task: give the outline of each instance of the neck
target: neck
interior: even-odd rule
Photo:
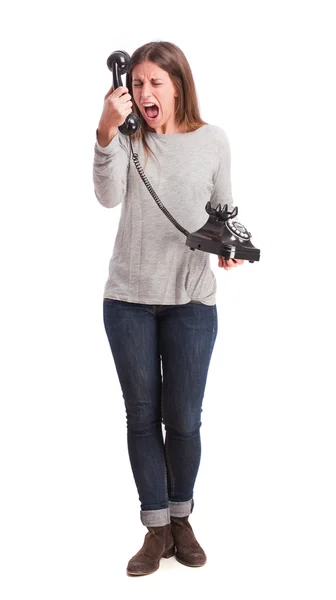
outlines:
[[[163,125],[153,128],[149,127],[149,131],[160,134],[170,134],[181,133],[181,127],[179,126],[175,123],[171,124],[172,123],[167,123]]]

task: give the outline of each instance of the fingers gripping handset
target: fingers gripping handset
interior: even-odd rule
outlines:
[[[129,136],[137,132],[140,127],[140,118],[134,113],[132,113],[132,107],[131,96],[128,92],[128,89],[123,85],[121,75],[127,74],[130,64],[130,57],[126,51],[115,51],[107,58],[107,67],[112,72],[113,80],[113,84],[110,90],[105,97],[104,110],[106,104],[106,117],[109,121],[111,128],[118,128],[121,133]]]
[[[107,146],[113,137],[115,137],[118,131],[119,126],[124,123],[126,117],[131,111],[131,105],[130,96],[126,87],[119,87],[116,89],[112,86],[105,96],[103,109],[98,126],[98,141],[103,146]]]

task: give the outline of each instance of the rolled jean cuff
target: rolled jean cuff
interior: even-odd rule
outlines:
[[[175,517],[183,517],[188,516],[192,513],[194,505],[194,500],[192,499],[184,502],[177,502],[169,501],[169,504],[170,516]]]
[[[140,511],[140,517],[142,524],[148,527],[164,526],[170,523],[170,517],[169,508],[164,509],[152,510]]]

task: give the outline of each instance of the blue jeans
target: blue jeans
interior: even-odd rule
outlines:
[[[188,516],[194,507],[193,491],[201,456],[200,432],[202,405],[208,370],[218,328],[217,310],[216,305],[209,306],[192,302],[182,305],[152,305],[128,302],[103,298],[103,314],[104,324],[122,391],[126,410],[127,442],[130,462],[141,505],[140,510],[140,521],[147,527],[169,524],[171,516]],[[165,440],[163,435],[162,424],[165,429]]]

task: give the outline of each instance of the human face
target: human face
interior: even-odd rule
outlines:
[[[132,75],[132,94],[140,112],[151,130],[157,133],[167,134],[168,133],[177,133],[178,129],[175,119],[175,99],[178,95],[177,91],[168,73],[150,61],[146,61],[133,68]],[[154,103],[158,108],[158,114],[155,118],[151,118],[146,112],[144,104]]]

